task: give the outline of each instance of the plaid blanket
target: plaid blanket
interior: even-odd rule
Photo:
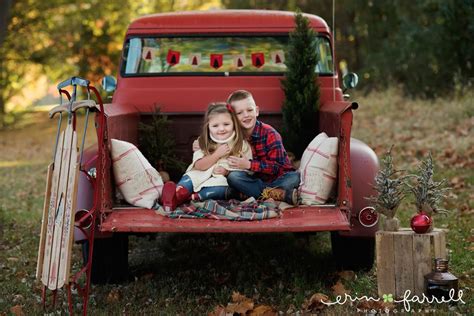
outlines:
[[[156,204],[154,208],[158,214],[172,218],[204,218],[222,220],[246,221],[255,220],[260,220],[278,217],[281,215],[281,211],[278,207],[277,203],[273,201],[257,201],[254,199],[250,199],[245,201],[231,200],[224,200],[220,201],[212,200],[208,200],[201,202],[191,202],[190,204],[182,205],[172,212],[165,212],[162,206]]]

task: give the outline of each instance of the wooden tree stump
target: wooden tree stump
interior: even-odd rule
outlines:
[[[421,295],[424,291],[424,276],[434,270],[434,258],[446,258],[446,249],[445,232],[440,229],[434,229],[431,233],[418,234],[408,228],[401,228],[398,232],[380,231],[376,232],[376,252],[378,293],[381,298],[385,294],[392,294],[398,298],[402,297],[406,290],[410,290],[413,295]]]

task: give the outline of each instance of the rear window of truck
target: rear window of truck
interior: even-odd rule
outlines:
[[[286,71],[285,60],[287,58],[288,36],[246,36],[200,37],[190,36],[188,37],[130,37],[126,40],[122,56],[123,60],[121,72],[123,76],[197,75],[280,75]],[[319,62],[314,70],[320,75],[333,75],[333,61],[329,39],[318,35],[317,40],[317,48],[315,54],[319,55]]]

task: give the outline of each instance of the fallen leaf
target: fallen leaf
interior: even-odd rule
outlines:
[[[232,302],[234,303],[229,303],[225,309],[226,313],[230,313],[232,314],[236,313],[242,315],[244,315],[249,311],[253,310],[254,306],[254,304],[252,300],[243,295],[238,292],[233,292],[232,297]]]
[[[233,314],[238,313],[236,314],[244,315],[248,312],[254,309],[254,303],[251,301],[245,301],[247,302],[233,303],[229,303],[225,309],[225,312],[228,313]]]
[[[294,305],[292,304],[290,304],[286,312],[287,315],[291,315],[294,314],[296,309]]]
[[[457,176],[453,178],[452,178],[450,182],[451,186],[455,189],[463,188],[465,185],[464,181],[461,177]]]
[[[269,306],[265,305],[259,305],[252,310],[249,315],[252,316],[274,316],[278,315],[278,312],[273,308]]]
[[[342,295],[344,295],[346,293],[350,293],[350,290],[345,289],[345,288],[341,281],[339,279],[336,284],[330,288],[333,290],[333,294],[337,296]]]
[[[246,296],[234,291],[232,295],[232,302],[237,303],[242,302],[250,299],[246,297]]]
[[[356,275],[354,271],[348,270],[344,270],[346,271],[341,271],[337,273],[340,278],[347,281],[355,280],[357,276]]]
[[[10,308],[10,312],[16,316],[22,316],[26,315],[24,313],[21,305],[16,305]]]
[[[456,131],[459,136],[468,136],[469,134],[469,129],[465,127],[460,127],[456,128]]]
[[[112,304],[116,303],[120,300],[121,296],[121,294],[119,290],[117,289],[112,289],[108,294],[106,299],[107,303]]]
[[[448,158],[451,158],[455,153],[455,152],[454,148],[446,148],[444,151],[444,156]]]
[[[319,311],[325,308],[327,306],[322,302],[331,302],[328,297],[327,295],[320,293],[316,293],[312,295],[310,299],[303,304],[303,308],[307,311]]]
[[[388,309],[389,310],[393,310],[394,308],[394,304],[389,302],[385,303],[381,300],[377,301],[369,300],[362,300],[357,306],[358,309],[365,310],[374,310],[376,311]]]
[[[208,314],[208,316],[226,316],[225,306],[219,305],[215,307],[213,311]]]

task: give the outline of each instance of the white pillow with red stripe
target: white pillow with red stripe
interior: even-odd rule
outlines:
[[[112,138],[111,143],[111,148],[112,162],[116,186],[120,191],[127,202],[133,205],[150,209],[161,195],[163,186],[163,182],[161,177],[157,170],[153,168],[136,146],[130,143]]]
[[[319,133],[308,146],[303,154],[299,170],[301,177],[301,181],[299,189],[300,193],[301,203],[307,205],[317,205],[324,204],[327,200],[336,183],[337,175],[337,165],[338,143],[337,137],[329,137],[324,133]]]

